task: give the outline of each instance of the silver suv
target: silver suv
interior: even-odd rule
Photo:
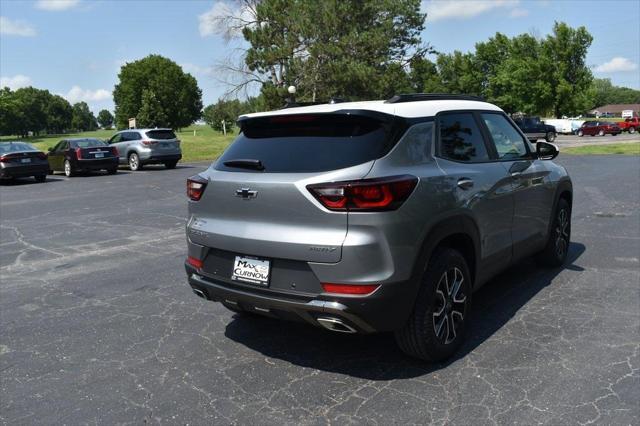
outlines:
[[[115,147],[118,151],[121,164],[128,164],[132,171],[140,170],[146,164],[164,164],[168,169],[173,169],[182,157],[180,143],[172,129],[158,128],[152,129],[130,129],[121,131],[115,134],[111,139],[107,141],[109,145]]]
[[[564,262],[569,248],[572,184],[565,169],[550,161],[559,154],[556,146],[542,141],[534,147],[501,108],[469,96],[416,94],[395,96],[390,100],[316,105],[240,116],[241,133],[217,161],[205,171],[188,179],[189,217],[187,226],[188,254],[185,265],[190,286],[199,297],[217,301],[236,313],[255,313],[285,319],[298,319],[341,333],[394,331],[399,345],[408,355],[435,362],[451,356],[462,343],[467,326],[472,293],[502,270],[526,256],[535,255],[545,264],[558,266]]]

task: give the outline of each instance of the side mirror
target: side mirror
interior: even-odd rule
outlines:
[[[551,160],[555,158],[559,155],[559,150],[557,146],[553,144],[546,142],[538,142],[536,145],[536,153],[538,158],[542,160]]]

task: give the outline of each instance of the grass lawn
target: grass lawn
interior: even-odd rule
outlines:
[[[561,152],[566,154],[587,155],[614,154],[636,155],[640,155],[640,142],[634,142],[630,143],[626,143],[602,145],[596,145],[576,147],[566,148],[562,148]]]
[[[229,133],[225,136],[208,126],[204,125],[200,126],[195,125],[184,129],[176,133],[181,142],[183,157],[182,161],[186,162],[199,161],[211,161],[218,157],[234,138],[236,133]],[[87,132],[59,135],[45,135],[23,139],[3,136],[0,140],[22,140],[32,144],[41,150],[46,152],[48,148],[53,146],[63,138],[89,137],[103,139],[107,139],[115,134],[115,130],[98,130],[91,132]]]

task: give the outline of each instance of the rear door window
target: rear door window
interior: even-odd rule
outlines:
[[[152,138],[150,139],[165,140],[176,139],[176,137],[175,133],[171,130],[152,130],[146,132],[147,137]]]
[[[241,172],[253,171],[246,168],[228,166],[224,163],[233,160],[259,160],[266,173],[296,173],[330,171],[353,166],[379,158],[389,150],[390,125],[375,118],[343,114],[307,114],[266,117],[250,119],[242,123],[242,131],[231,146],[225,151],[214,167],[218,170]]]
[[[440,141],[439,148],[439,154],[441,157],[455,161],[466,162],[484,162],[489,161],[489,157],[482,133],[472,113],[448,113],[439,116],[438,120]]]

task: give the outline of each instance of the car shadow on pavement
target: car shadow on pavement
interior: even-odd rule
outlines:
[[[18,178],[10,180],[0,180],[0,186],[13,186],[36,185],[40,185],[49,183],[62,182],[66,180],[59,177],[47,176],[46,182],[37,182],[32,178],[29,177],[25,178]]]
[[[574,242],[570,245],[567,262],[563,268],[545,269],[536,265],[533,259],[527,259],[508,269],[489,282],[474,294],[470,317],[471,323],[466,342],[453,358],[443,363],[429,364],[406,356],[398,349],[392,333],[384,333],[369,335],[349,335],[334,333],[302,323],[288,322],[252,315],[235,315],[226,328],[225,336],[258,352],[269,358],[280,359],[296,365],[371,380],[387,380],[418,377],[439,370],[463,358],[495,333],[517,314],[520,309],[539,292],[552,283],[554,278],[564,269],[583,270],[573,263],[585,252],[585,245]]]

